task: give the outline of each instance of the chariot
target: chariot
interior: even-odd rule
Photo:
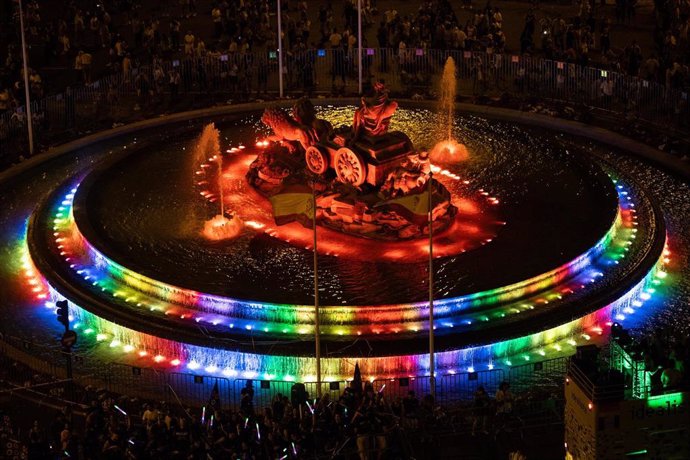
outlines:
[[[305,151],[305,157],[307,168],[315,174],[325,174],[330,168],[334,171],[337,178],[340,182],[358,187],[366,183],[376,187],[381,185],[386,179],[389,173],[396,169],[413,151],[413,146],[410,140],[404,133],[396,131],[377,136],[363,135],[353,141],[349,140],[347,135],[352,132],[348,130],[344,133],[337,133],[332,139],[309,146]]]

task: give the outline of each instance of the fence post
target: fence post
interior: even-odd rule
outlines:
[[[32,116],[30,100],[30,93],[27,56],[23,16],[23,9],[22,0],[19,0],[20,19],[21,39],[23,62],[25,93],[25,98],[26,116],[28,132],[29,148],[29,154],[33,156],[34,150],[33,135]]]

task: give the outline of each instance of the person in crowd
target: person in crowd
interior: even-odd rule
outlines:
[[[484,387],[480,385],[474,393],[473,406],[473,412],[472,433],[473,437],[478,431],[488,435],[488,423],[491,400]]]
[[[514,396],[510,390],[510,386],[507,381],[503,381],[500,385],[495,395],[496,409],[496,413],[497,417],[503,417],[511,415],[513,410],[513,406]]]

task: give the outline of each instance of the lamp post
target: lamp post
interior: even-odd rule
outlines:
[[[279,94],[280,98],[283,98],[283,48],[282,44],[281,7],[281,0],[277,0],[277,10],[278,44],[278,56],[279,90]]]
[[[358,93],[361,95],[363,91],[362,72],[362,10],[362,0],[358,0]]]
[[[30,155],[33,155],[34,151],[33,135],[32,118],[30,100],[29,80],[28,71],[28,63],[23,16],[24,18],[22,0],[18,1],[20,17],[21,41],[23,61],[23,67],[25,91],[25,101],[27,124],[28,131],[29,149]]]
[[[436,397],[436,374],[435,355],[434,332],[434,275],[433,268],[433,211],[432,190],[433,172],[430,172],[427,186],[428,212],[429,253],[428,265],[429,303],[429,358],[430,380],[430,391],[432,396]]]

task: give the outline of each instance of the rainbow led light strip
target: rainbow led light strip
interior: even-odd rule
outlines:
[[[73,188],[63,199],[53,219],[57,249],[71,267],[88,283],[117,299],[122,299],[128,305],[214,326],[237,328],[268,333],[279,332],[287,337],[313,333],[313,305],[285,305],[259,302],[249,302],[201,293],[160,282],[135,272],[108,258],[87,241],[79,230],[73,216],[72,203],[77,189]],[[606,235],[593,247],[570,262],[544,274],[512,285],[464,296],[438,300],[434,309],[440,327],[460,327],[478,322],[486,322],[533,309],[537,306],[558,300],[581,289],[603,275],[595,262],[607,251],[615,252],[619,246],[624,247],[634,235],[624,230],[632,221],[623,217],[632,215],[619,208],[618,215]],[[412,304],[357,306],[321,306],[321,332],[325,335],[395,334],[406,331],[418,332],[428,327],[428,306],[425,302]]]
[[[137,354],[140,359],[152,359],[154,364],[186,367],[191,370],[223,375],[274,380],[313,380],[315,365],[312,357],[271,356],[200,347],[163,339],[129,329],[105,320],[79,307],[73,307],[73,328],[99,342],[108,342],[111,349],[120,349],[127,354]],[[602,335],[613,320],[623,321],[647,302],[667,275],[662,266],[669,261],[670,252],[667,250],[651,272],[622,298],[592,314],[557,327],[528,336],[487,345],[437,353],[437,368],[450,372],[473,371],[481,366],[512,365],[518,360],[540,359],[550,354],[559,354],[594,335]],[[570,277],[559,268],[559,275],[547,278],[552,289],[540,293],[528,302],[501,304],[513,298],[512,292],[484,293],[476,305],[472,299],[440,301],[437,328],[449,328],[475,321],[487,321],[533,309],[537,305],[555,300],[595,282],[603,273],[607,265],[616,264],[624,257],[637,231],[635,206],[622,184],[617,184],[620,207],[613,229],[589,252],[571,263],[581,271]],[[80,233],[75,235],[71,206],[77,188],[73,188],[56,209],[53,231],[58,248],[68,264],[91,286],[110,296],[109,301],[123,304],[132,308],[146,308],[187,318],[181,309],[198,305],[199,294],[191,292],[184,299],[196,299],[183,305],[171,305],[163,295],[152,299],[134,287],[119,285],[120,280],[110,274],[111,270],[119,273],[103,256],[95,256],[88,250],[89,257],[94,257],[94,265],[84,266],[71,249],[85,247],[86,242]],[[277,308],[278,323],[237,317],[232,326],[272,333],[305,334],[311,332],[310,320],[312,312],[302,311],[300,307],[285,305],[268,305]],[[331,315],[326,307],[323,314],[329,333],[355,335],[363,332],[397,333],[396,327],[366,324],[378,320],[378,315],[369,313],[369,307],[345,307],[345,314]],[[359,362],[364,374],[379,377],[417,375],[428,371],[428,354],[370,358]],[[27,282],[37,299],[46,301],[46,307],[54,308],[54,302],[62,298],[38,273],[27,252],[22,259]],[[355,358],[324,358],[322,368],[327,380],[337,380],[352,374]],[[221,327],[230,325],[220,323],[226,317],[197,310],[189,310],[190,319]],[[423,305],[410,305],[423,311],[400,326],[415,331],[424,331]],[[231,302],[229,312],[245,306],[252,311],[262,311],[264,304]],[[329,322],[347,319],[354,314],[360,326],[327,325]],[[472,312],[479,306],[495,303],[499,305],[489,311]],[[446,320],[449,313],[468,313],[453,317],[453,323]],[[285,313],[279,309],[292,309],[298,311]],[[287,320],[303,322],[297,326]],[[555,285],[566,277],[565,283]],[[539,277],[539,285],[546,279]]]

